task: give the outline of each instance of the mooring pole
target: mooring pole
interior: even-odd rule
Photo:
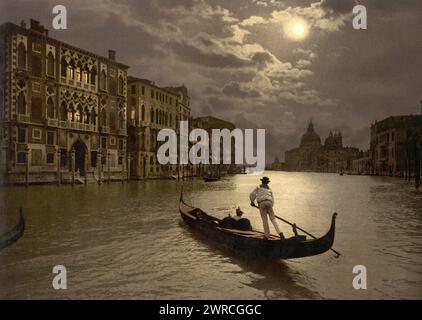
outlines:
[[[61,166],[60,161],[61,160],[60,157],[61,153],[60,152],[60,148],[57,148],[57,161],[56,159],[57,167],[57,186],[60,186],[61,184],[61,179],[60,164]]]
[[[25,176],[25,186],[28,187],[29,185],[29,149],[27,146],[25,149],[26,159]]]

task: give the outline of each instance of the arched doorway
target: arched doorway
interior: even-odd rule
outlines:
[[[85,155],[87,151],[86,146],[81,140],[77,140],[73,146],[73,147],[75,151],[75,172],[79,172],[80,176],[85,176]]]

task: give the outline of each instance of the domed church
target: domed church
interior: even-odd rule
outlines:
[[[321,147],[321,139],[319,135],[314,131],[314,126],[311,120],[308,126],[307,132],[302,135],[301,140],[300,147]]]
[[[310,121],[306,132],[302,135],[299,147],[285,152],[285,168],[289,171],[304,171],[327,172],[336,172],[342,169],[346,169],[347,161],[348,161],[358,158],[359,154],[359,149],[352,147],[343,147],[341,132],[330,132],[323,145],[322,145],[320,136],[315,131],[313,122]]]

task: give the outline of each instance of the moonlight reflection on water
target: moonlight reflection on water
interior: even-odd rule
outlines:
[[[55,298],[218,299],[355,298],[422,298],[422,194],[415,194],[411,185],[399,179],[388,178],[309,173],[267,172],[275,197],[275,210],[277,214],[318,236],[327,232],[332,212],[339,212],[334,248],[343,254],[338,259],[330,252],[314,257],[284,261],[252,260],[231,254],[196,236],[181,220],[178,209],[180,187],[184,184],[186,201],[220,217],[233,212],[239,205],[255,227],[262,230],[262,224],[257,210],[249,206],[248,193],[259,183],[258,176],[246,175],[231,176],[214,183],[205,183],[199,179],[182,182],[174,181],[149,181],[121,184],[77,186],[45,186],[2,188],[0,194],[2,228],[15,222],[14,210],[22,204],[26,210],[27,226],[25,236],[17,243],[0,253],[0,298]],[[52,289],[52,267],[59,264],[65,265],[68,271],[68,290],[58,292]],[[357,291],[352,288],[353,267],[359,264],[366,265],[368,272],[368,289]],[[288,237],[292,232],[289,226],[281,224],[282,230]]]

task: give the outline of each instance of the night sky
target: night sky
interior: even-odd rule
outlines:
[[[267,128],[267,162],[276,155],[283,159],[285,150],[297,146],[309,120],[313,119],[316,130],[323,140],[330,130],[342,130],[344,143],[366,149],[369,141],[369,127],[372,121],[393,115],[419,113],[422,94],[422,1],[375,0],[359,2],[366,6],[368,14],[368,30],[354,30],[352,26],[352,8],[358,2],[350,0],[279,1],[273,0],[173,0],[103,1],[97,0],[45,1],[1,0],[0,5],[0,23],[9,22],[19,23],[22,19],[34,18],[49,29],[52,37],[105,56],[109,48],[117,50],[117,60],[130,66],[129,74],[150,79],[163,86],[185,84],[190,91],[192,115],[197,116],[210,115],[223,118],[242,128]],[[65,5],[68,11],[68,30],[52,31],[52,9],[55,4]]]

